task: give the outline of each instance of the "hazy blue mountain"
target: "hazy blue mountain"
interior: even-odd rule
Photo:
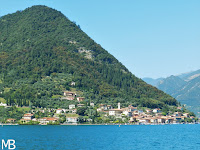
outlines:
[[[146,77],[148,78],[142,78],[142,80],[143,80],[147,83],[151,85],[156,86],[160,81],[164,79],[165,78],[159,78],[155,79],[151,78]]]
[[[187,82],[187,84],[174,93],[173,96],[174,97],[180,101],[182,103],[187,105],[189,109],[196,113],[198,115],[199,115],[198,112],[200,112],[200,76],[197,77]]]
[[[191,72],[182,73],[178,75],[175,75],[181,78],[182,79],[183,79],[190,74],[194,72],[193,71],[189,71]]]
[[[166,78],[160,81],[157,85],[158,88],[162,90],[171,95],[173,95],[175,91],[179,90],[180,88],[184,86],[187,82],[180,78],[176,76],[172,76],[174,75],[171,76]]]
[[[177,90],[176,93],[174,91],[173,95],[174,93],[174,97],[175,97],[182,101],[186,101],[184,102],[189,104],[193,103],[195,105],[200,104],[200,77],[196,77],[198,78],[194,78],[194,79],[187,82],[187,84],[186,84]],[[194,101],[191,101],[192,100]]]
[[[149,84],[150,84],[157,87],[159,89],[169,94],[175,98],[183,104],[187,104],[186,105],[190,110],[194,112],[198,115],[198,112],[200,112],[200,70],[190,72],[181,74],[182,75],[172,76],[168,77],[161,80],[156,83],[156,81],[150,78],[142,79],[145,81]]]
[[[191,72],[184,74],[186,75],[181,77],[181,78],[186,81],[189,81],[195,78],[200,76],[200,68],[199,70]],[[179,75],[179,77],[180,77],[180,76]]]

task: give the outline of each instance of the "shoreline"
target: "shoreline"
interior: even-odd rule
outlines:
[[[192,124],[200,124],[200,123],[174,123],[170,124],[60,124],[55,126],[96,126],[99,125],[97,126],[101,125],[108,126],[106,125],[110,126],[108,125],[119,126],[123,126],[138,125],[177,125]],[[23,124],[25,125],[21,124],[0,124],[0,126],[16,126],[20,125],[18,126],[24,126],[26,125],[31,126],[28,124]],[[45,125],[40,124],[36,125],[31,125],[34,126],[53,126],[55,125]]]

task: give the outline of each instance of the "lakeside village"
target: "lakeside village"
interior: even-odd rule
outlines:
[[[197,118],[189,113],[185,112],[183,107],[176,107],[176,111],[167,113],[162,111],[158,108],[153,109],[133,107],[134,106],[130,105],[122,109],[120,103],[117,104],[117,108],[114,108],[110,105],[102,104],[96,105],[92,102],[87,105],[83,104],[85,97],[77,97],[75,92],[68,91],[64,91],[64,95],[61,99],[73,101],[78,101],[78,105],[70,104],[68,109],[64,109],[42,108],[33,108],[29,109],[27,113],[23,114],[23,117],[19,120],[13,118],[9,118],[0,124],[9,125],[67,125],[90,124],[132,124],[141,125],[139,124],[145,125],[154,124],[152,125],[161,124],[169,124],[198,123],[198,118]],[[2,107],[9,108],[12,106],[6,106],[8,105],[1,102],[0,105]]]

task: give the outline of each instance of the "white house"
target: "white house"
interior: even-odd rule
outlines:
[[[131,117],[132,116],[132,112],[130,111],[126,111],[126,110],[121,113],[128,117]]]
[[[174,115],[175,117],[179,117],[183,114],[180,112],[175,112]]]
[[[85,105],[83,104],[77,104],[77,107],[83,107]]]
[[[71,86],[75,86],[75,82],[72,81],[71,84]]]
[[[22,118],[26,120],[32,120],[33,116],[33,114],[29,113],[25,114],[24,115]]]
[[[41,122],[39,123],[43,125],[44,123],[46,125],[48,122],[46,118],[47,117],[43,118],[38,119],[38,121]]]
[[[137,119],[139,123],[144,124],[149,124],[151,120],[151,118],[142,118],[140,117]]]
[[[32,121],[38,121],[38,119],[37,118],[33,118]]]
[[[5,121],[9,123],[14,123],[16,120],[17,119],[10,118]]]
[[[137,107],[132,107],[134,106],[130,105],[128,107],[131,112],[135,111],[136,109],[137,111]]]
[[[100,104],[100,109],[103,110],[107,110],[107,105],[105,104]]]
[[[60,114],[64,111],[61,109],[57,109],[56,112],[56,114]]]
[[[112,109],[114,108],[110,105],[107,105],[107,109]]]
[[[73,105],[72,103],[70,106],[69,104],[69,109],[74,109],[75,107],[74,103]]]
[[[76,95],[76,93],[74,92],[68,91],[64,91],[64,96],[75,97]]]
[[[7,107],[6,106],[8,105],[1,102],[0,105],[1,106]]]
[[[94,103],[92,102],[90,102],[90,106],[94,107]]]
[[[72,109],[72,113],[76,113],[77,111],[77,109]]]
[[[126,108],[122,108],[122,112],[123,110],[122,114],[124,114],[126,116],[131,117],[132,115],[131,109],[128,107]]]
[[[73,100],[74,100],[76,96],[76,93],[74,92],[68,91],[64,91],[64,96],[66,96],[62,99]]]
[[[189,113],[184,113],[183,116],[188,117],[189,117]]]
[[[173,123],[179,123],[180,122],[182,118],[180,117],[174,117]]]
[[[121,115],[123,111],[122,109],[110,109],[109,112],[109,116],[112,116],[121,117]]]
[[[158,119],[154,117],[152,117],[150,121],[152,122],[150,123],[158,123]]]
[[[138,113],[141,114],[143,113],[143,110],[138,110]]]
[[[66,121],[67,123],[76,124],[78,123],[78,117],[66,117]]]
[[[152,112],[156,113],[160,113],[161,112],[159,108],[156,108],[152,110],[154,111]]]
[[[58,121],[58,119],[54,117],[44,117],[37,120],[41,123],[39,124],[41,124],[45,125],[51,122],[54,123],[57,121]]]
[[[152,110],[150,109],[146,109],[147,114],[148,113],[152,113]]]
[[[166,119],[165,123],[173,123],[174,118],[170,117],[166,117]]]
[[[84,101],[85,98],[83,97],[77,97],[77,101],[79,102]]]
[[[166,121],[166,117],[159,117],[157,118],[158,122],[159,123],[165,123]]]

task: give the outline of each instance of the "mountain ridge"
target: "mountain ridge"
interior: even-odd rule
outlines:
[[[93,101],[98,104],[103,103],[113,103],[120,102],[125,105],[132,104],[138,106],[155,108],[157,107],[161,108],[167,105],[177,106],[178,102],[173,98],[163,92],[152,86],[147,84],[143,81],[131,73],[126,67],[82,31],[79,26],[72,22],[60,12],[45,6],[38,5],[28,8],[23,11],[17,11],[16,13],[7,15],[0,18],[0,45],[1,43],[0,52],[0,90],[2,93],[0,96],[6,99],[7,103],[10,105],[28,106],[33,105],[37,107],[68,107],[70,102],[65,102],[58,99],[51,99],[57,95],[63,95],[62,91],[67,89],[70,90],[75,89],[83,92],[82,96],[86,97],[86,102]],[[76,82],[75,86],[70,85],[71,82]]]
[[[187,104],[185,105],[192,111],[199,115],[200,109],[199,104],[200,106],[200,100],[199,102],[200,96],[199,94],[200,90],[200,70],[190,72],[181,74],[182,75],[171,76],[163,79],[155,83],[154,86],[155,86],[159,89],[169,94],[175,98],[180,102],[183,104]],[[149,82],[150,85],[152,83],[150,82]],[[147,82],[148,83],[148,80],[146,80]]]

